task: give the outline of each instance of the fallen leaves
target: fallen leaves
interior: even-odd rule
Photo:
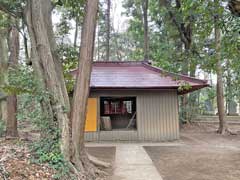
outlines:
[[[29,150],[25,142],[20,142],[15,140],[13,141],[3,140],[3,138],[0,142],[0,180],[10,180],[8,179],[15,180],[49,180],[53,179],[53,177],[54,171],[49,167],[45,164],[37,164],[31,163],[30,157],[31,155]]]

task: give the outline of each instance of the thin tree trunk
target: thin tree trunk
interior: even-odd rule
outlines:
[[[100,61],[100,27],[98,22],[97,31],[97,61]],[[98,15],[99,17],[99,14]]]
[[[18,137],[17,124],[17,117],[16,119],[17,111],[17,99],[16,95],[9,95],[7,98],[7,115],[6,132],[6,138],[13,138]]]
[[[144,61],[148,61],[149,59],[149,44],[148,29],[148,0],[142,0],[143,15],[144,29]]]
[[[109,59],[110,57],[110,26],[111,28],[110,23],[110,14],[111,4],[111,0],[107,0],[107,5],[106,20],[106,61],[107,61],[111,60]]]
[[[230,64],[229,60],[227,60],[226,64],[227,72],[226,70],[227,75],[226,80],[226,88],[225,90],[227,91],[225,103],[226,104],[225,109],[225,114],[226,112],[229,116],[230,114],[230,104],[233,100],[234,101],[232,89],[231,78],[231,74],[230,70],[231,72]]]
[[[189,100],[190,100],[188,96],[188,94],[184,94],[183,96],[182,94],[181,103],[182,113],[182,117],[185,122],[190,123],[189,116],[190,112],[189,111],[188,104],[189,106]],[[181,67],[181,72],[183,75],[187,75],[188,77],[189,71],[189,62],[187,57],[185,57],[182,62]],[[189,45],[188,41],[184,42],[182,40],[182,42],[184,46],[184,52],[186,56],[188,55],[190,48],[190,43]]]
[[[26,61],[27,66],[28,65],[32,65],[32,63],[29,57],[28,46],[28,42],[27,35],[26,31],[25,24],[24,20],[22,18],[22,25],[23,37],[24,49]]]
[[[78,32],[79,23],[79,19],[80,18],[76,17],[75,24],[75,29],[74,42],[74,46],[76,49],[77,44]]]
[[[227,129],[227,124],[225,118],[224,102],[223,77],[223,73],[221,57],[221,30],[218,23],[219,23],[219,17],[217,14],[215,17],[215,26],[214,30],[215,36],[215,44],[216,58],[216,62],[217,82],[217,104],[219,120],[219,126],[218,133],[223,134],[224,134]],[[217,8],[219,4],[219,1],[217,0],[214,1],[216,6]]]
[[[6,97],[4,96],[5,97],[1,97],[0,104],[0,120],[3,120],[5,123],[7,120],[7,106]]]
[[[85,11],[85,16],[83,25],[81,38],[80,55],[78,73],[73,98],[73,103],[71,115],[72,115],[72,136],[73,150],[72,152],[73,162],[78,165],[78,168],[82,168],[82,164],[78,164],[79,159],[86,157],[85,155],[84,140],[84,133],[85,121],[86,117],[87,103],[89,92],[90,77],[91,73],[93,59],[94,45],[95,32],[97,12],[98,6],[98,0],[88,0]]]
[[[0,31],[0,75],[1,73],[0,79],[0,119],[4,121],[5,123],[7,120],[7,106],[6,99],[7,95],[2,91],[1,90],[2,87],[6,84],[7,76],[7,67],[8,57],[7,52],[8,54],[7,45],[7,30],[2,28]]]
[[[167,8],[170,18],[175,26],[179,33],[179,37],[181,41],[184,46],[184,52],[186,56],[182,63],[182,69],[181,73],[185,75],[188,75],[189,71],[189,59],[188,57],[191,52],[192,46],[192,27],[193,19],[190,15],[188,18],[189,21],[185,22],[179,20],[177,13],[180,13],[179,16],[181,19],[181,1],[179,0],[175,0],[175,7],[172,7],[171,2],[171,1],[166,0],[163,0],[159,1],[159,4],[164,6]],[[191,117],[191,112],[187,112],[189,111],[188,105],[189,107],[189,99],[187,94],[186,94],[181,97],[181,99],[182,117],[185,121],[189,122],[190,121],[189,117]],[[171,9],[176,8],[175,12]]]
[[[189,99],[188,108],[188,112],[187,119],[191,122],[192,119],[195,115],[196,117],[198,106],[197,102],[198,96],[199,95],[198,92],[192,92],[191,94],[190,92],[188,99]],[[196,69],[196,65],[194,63],[190,63],[190,75],[191,77],[195,77]]]

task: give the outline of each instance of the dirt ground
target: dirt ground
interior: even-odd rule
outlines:
[[[5,140],[4,138],[0,138],[0,180],[6,180],[4,179],[11,180],[49,180],[53,179],[54,170],[50,168],[47,164],[37,164],[31,163],[30,158],[30,153],[26,142],[19,140]],[[89,154],[93,155],[98,158],[107,162],[113,163],[115,156],[115,147],[90,147],[86,149],[89,153]],[[111,176],[112,174],[112,168],[107,168],[109,169],[103,169]]]
[[[116,147],[87,147],[87,150],[90,155],[92,155],[105,162],[109,162],[109,163],[113,164],[115,160],[115,157]],[[111,168],[105,169],[103,170],[106,171],[109,176],[109,177],[113,175],[112,172],[113,174],[113,170],[112,168],[114,167],[109,167]]]
[[[178,146],[160,147],[145,147],[145,149],[153,161],[158,170],[164,180],[240,180],[240,125],[235,124],[230,126],[231,130],[238,133],[238,135],[219,135],[215,133],[217,128],[217,124],[205,124],[198,124],[190,125],[186,126],[181,129],[181,138],[180,143],[183,144]]]
[[[53,176],[54,172],[55,171],[48,166],[49,165],[43,164],[35,164],[31,163],[30,158],[30,152],[27,145],[26,145],[24,141],[16,140],[5,140],[4,138],[0,138],[0,180],[33,180],[37,179],[46,180],[51,180]]]
[[[145,149],[164,180],[240,180],[240,124],[232,124],[230,127],[232,131],[237,133],[237,135],[220,135],[216,134],[217,124],[199,123],[201,124],[194,123],[196,124],[185,126],[181,128],[181,139],[177,141],[176,146],[152,146],[145,147]],[[30,163],[29,159],[30,155],[28,148],[25,145],[24,141],[27,141],[39,138],[33,133],[29,134],[24,132],[22,135],[27,137],[23,140],[11,141],[5,141],[4,138],[0,139],[0,180],[3,173],[9,174],[9,179],[17,180],[34,179],[32,180],[48,179],[52,179],[53,170],[46,165],[39,165]],[[114,164],[115,159],[116,147],[107,147],[87,147],[87,150],[90,154],[95,156],[100,159]],[[107,173],[111,176],[114,168],[107,169]]]
[[[5,180],[5,178],[8,180],[49,180],[53,179],[54,170],[46,164],[35,164],[30,162],[31,154],[29,150],[28,144],[39,139],[40,136],[38,131],[31,124],[31,122],[23,121],[24,122],[19,122],[18,126],[19,134],[20,138],[15,140],[7,140],[6,141],[4,137],[0,137],[0,180]],[[106,162],[113,164],[115,159],[115,155],[116,147],[87,147],[88,153]],[[112,167],[104,170],[111,176],[113,171]]]

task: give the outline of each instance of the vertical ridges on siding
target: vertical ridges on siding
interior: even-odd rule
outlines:
[[[166,91],[164,92],[158,92],[144,93],[137,96],[137,100],[138,122],[139,123],[138,130],[139,139],[142,140],[160,141],[163,140],[173,140],[179,138],[178,120],[177,97],[177,91]]]
[[[141,91],[134,92],[136,91],[127,92],[129,91],[109,92],[100,92],[91,95],[97,97],[99,102],[99,96],[133,96],[137,97],[137,131],[111,131],[91,132],[85,133],[85,138],[87,141],[108,140],[123,140],[132,141],[136,140],[145,141],[161,141],[174,140],[179,138],[179,132],[178,109],[178,102],[177,91],[171,90],[164,91]],[[98,108],[98,110],[98,116],[100,113]],[[101,104],[98,102],[99,106]]]

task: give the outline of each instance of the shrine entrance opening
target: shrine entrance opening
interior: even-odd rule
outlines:
[[[101,117],[100,130],[104,131],[105,130],[136,130],[137,128],[137,123],[136,102],[136,97],[101,97],[100,100],[100,115]]]

